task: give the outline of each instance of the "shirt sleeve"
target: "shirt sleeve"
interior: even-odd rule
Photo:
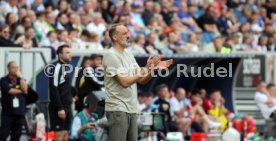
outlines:
[[[8,93],[12,87],[11,87],[7,81],[3,78],[0,80],[1,85],[0,86],[2,90],[2,93]]]
[[[105,55],[103,61],[104,70],[106,74],[107,75],[111,77],[113,77],[119,74],[127,74],[127,72],[123,66],[122,67],[122,63],[119,58],[119,57],[114,54],[110,53],[109,53]]]
[[[174,99],[172,99],[170,100],[171,110],[173,113],[173,115],[175,111],[179,111],[180,109],[180,108],[177,104],[176,102],[178,102]]]
[[[256,102],[265,103],[266,102],[268,98],[266,96],[259,93],[257,93],[255,97]]]
[[[77,116],[73,119],[71,133],[71,137],[76,138],[78,138],[78,131],[81,127],[81,121],[79,117]]]

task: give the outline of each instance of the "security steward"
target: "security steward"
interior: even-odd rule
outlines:
[[[25,106],[26,108],[26,99],[25,97],[28,92],[28,86],[26,82],[23,78],[18,66],[15,61],[10,61],[7,66],[8,72],[9,72],[7,76],[3,77],[0,84],[2,96],[1,101],[2,109],[1,120],[0,137],[0,141],[6,141],[9,135],[10,135],[10,140],[13,141],[19,141],[20,139],[23,123],[24,125],[24,116],[26,111]]]

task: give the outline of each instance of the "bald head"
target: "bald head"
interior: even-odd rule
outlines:
[[[177,88],[176,91],[176,95],[175,96],[179,101],[183,99],[184,97],[185,99],[186,92],[184,88]]]

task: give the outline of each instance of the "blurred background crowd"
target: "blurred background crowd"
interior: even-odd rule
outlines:
[[[186,52],[229,53],[236,51],[249,51],[266,52],[276,50],[275,46],[276,42],[276,0],[158,0],[130,0],[126,1],[106,0],[20,0],[2,0],[0,6],[0,33],[0,46],[17,46],[26,48],[43,47],[50,47],[55,51],[60,44],[69,44],[73,48],[79,50],[97,49],[100,50],[111,47],[111,42],[109,38],[107,30],[110,24],[119,23],[126,25],[131,33],[131,47],[128,48],[135,55],[139,55],[148,54],[152,55],[161,54],[165,56],[170,56],[174,54]]]

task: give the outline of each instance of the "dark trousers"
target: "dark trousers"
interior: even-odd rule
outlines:
[[[11,135],[10,141],[20,141],[21,131],[22,133],[22,127],[24,123],[24,116],[12,115],[8,115],[4,113],[2,113],[1,120],[0,137],[0,141],[6,141],[9,135]]]

